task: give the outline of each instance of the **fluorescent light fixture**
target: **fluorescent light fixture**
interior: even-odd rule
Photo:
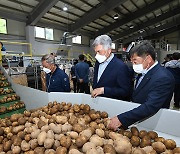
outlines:
[[[67,11],[68,9],[65,5],[63,8],[64,11]]]

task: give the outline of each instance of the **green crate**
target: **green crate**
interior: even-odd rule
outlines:
[[[19,114],[17,113],[21,114],[19,113],[23,114],[25,110],[25,108],[23,108],[9,112],[7,112],[5,113],[0,115],[1,120],[2,119],[8,117],[9,117],[14,114]]]

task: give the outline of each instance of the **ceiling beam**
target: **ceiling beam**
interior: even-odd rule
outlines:
[[[177,18],[177,19],[173,21],[158,27],[153,29],[142,32],[142,33],[131,36],[128,38],[123,40],[123,44],[127,44],[128,43],[136,40],[140,37],[143,37],[144,38],[152,36],[152,35],[161,31],[163,31],[170,28],[180,25],[180,18]]]
[[[35,25],[45,14],[46,13],[60,0],[42,0],[34,9],[28,17],[28,21],[25,23],[28,25]]]
[[[38,26],[47,27],[59,30],[64,31],[64,32],[67,31],[67,27],[62,26],[58,24],[51,23],[47,22],[43,22],[41,21],[36,24]],[[77,31],[77,34],[86,36],[91,37],[92,37],[92,33],[88,33],[81,31]]]
[[[0,10],[0,15],[2,18],[14,20],[22,22],[26,22],[27,20],[26,16],[24,14],[24,16],[20,14],[16,13],[8,12],[9,11],[4,11]]]
[[[171,2],[173,1],[171,0],[158,0],[150,4],[143,8],[136,11],[132,14],[128,15],[124,18],[117,21],[108,26],[106,26],[106,27],[102,29],[97,32],[96,32],[95,36],[96,36],[107,33],[112,30],[117,28],[130,22],[131,21],[136,19],[146,14],[166,5]]]
[[[166,35],[174,32],[179,30],[180,29],[180,25],[173,27],[160,32],[156,33],[149,37],[145,37],[145,39],[155,39]]]
[[[148,21],[141,24],[137,26],[132,29],[129,29],[127,32],[127,30],[118,34],[113,36],[112,39],[114,41],[122,38],[123,37],[133,33],[139,30],[143,29],[147,27],[155,24],[159,22],[174,16],[178,14],[180,14],[180,10],[179,7],[173,10],[162,14],[163,15],[158,16],[155,18],[148,20]]]
[[[71,31],[73,32],[79,29],[93,21],[102,16],[119,5],[126,1],[127,0],[110,0],[106,1],[106,3],[100,4],[99,4],[95,7],[90,10],[89,13],[84,14],[78,21],[77,19],[77,22],[71,25]]]

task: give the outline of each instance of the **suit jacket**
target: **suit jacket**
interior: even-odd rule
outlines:
[[[96,62],[94,70],[94,74],[93,89],[97,88],[104,87],[104,94],[100,96],[117,99],[126,100],[129,96],[131,91],[130,86],[131,79],[130,78],[130,73],[127,65],[122,62],[121,60],[114,56],[105,69],[98,82],[97,81],[99,64],[100,63]]]
[[[79,63],[75,65],[75,74],[78,81],[80,80],[78,79],[83,79],[84,84],[85,83],[88,83],[89,81],[88,77],[89,75],[89,65],[87,63],[83,62],[79,62]]]
[[[144,119],[149,117],[153,115],[157,112],[162,108],[169,108],[173,92],[175,80],[171,73],[163,67],[158,64],[150,70],[144,77],[137,88],[134,90],[132,98],[134,103],[140,103],[141,105],[136,108],[133,109],[124,113],[118,115],[118,118],[124,127],[126,128],[130,125],[136,122]]]

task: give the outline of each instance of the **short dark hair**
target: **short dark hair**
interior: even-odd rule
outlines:
[[[80,55],[79,56],[79,60],[83,61],[84,59],[84,55],[82,54]]]
[[[138,54],[136,55],[142,57],[145,56],[150,55],[155,62],[156,58],[156,53],[154,48],[151,44],[150,41],[146,40],[144,40],[142,41],[130,50],[130,54],[131,58],[134,54]]]
[[[0,42],[0,43],[3,47],[3,44],[4,43]]]
[[[173,60],[179,60],[180,58],[180,53],[176,52],[175,51],[172,55]]]

